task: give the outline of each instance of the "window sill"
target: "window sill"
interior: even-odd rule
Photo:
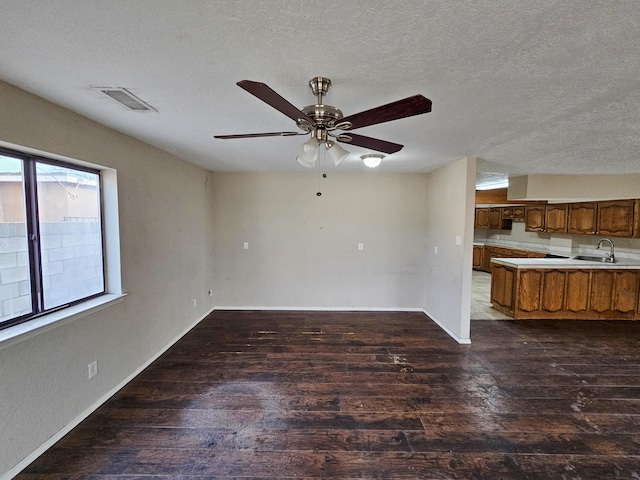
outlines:
[[[127,294],[106,294],[73,306],[44,315],[35,319],[5,329],[0,331],[0,350],[16,344],[68,323],[97,312],[112,305],[122,302]]]

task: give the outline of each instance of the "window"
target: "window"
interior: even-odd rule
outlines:
[[[0,149],[0,328],[8,327],[48,312],[72,305],[105,292],[102,215],[101,182],[100,171],[11,150]]]

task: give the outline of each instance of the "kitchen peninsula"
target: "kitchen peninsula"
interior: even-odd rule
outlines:
[[[640,319],[640,262],[623,261],[612,263],[579,260],[572,258],[561,259],[551,258],[492,258],[491,262],[492,268],[491,291],[491,302],[494,308],[516,319],[558,319],[635,320]]]

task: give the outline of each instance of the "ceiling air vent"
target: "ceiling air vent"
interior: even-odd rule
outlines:
[[[130,92],[124,88],[96,88],[98,90],[132,110],[137,111],[157,111],[157,110],[138,98]]]

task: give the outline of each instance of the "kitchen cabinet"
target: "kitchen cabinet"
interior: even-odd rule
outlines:
[[[545,232],[545,205],[531,205],[525,207],[525,231],[534,232]]]
[[[637,210],[638,200],[617,200],[616,201],[586,202],[569,204],[568,233],[575,234],[597,235],[617,237],[631,237],[638,236],[638,223],[640,215]]]
[[[621,314],[632,314],[637,310],[638,294],[638,272],[626,271],[605,270],[592,273],[592,286],[590,300],[590,305],[591,309],[597,312],[617,312]]]
[[[567,218],[568,204],[549,204],[545,206],[545,232],[550,233],[567,233]]]
[[[619,200],[615,201],[598,202],[597,215],[597,227],[596,234],[604,236],[632,237],[637,231],[638,216],[637,207],[637,200]]]
[[[473,269],[491,272],[491,259],[496,258],[541,258],[545,257],[545,253],[525,250],[513,249],[507,247],[503,247],[490,245],[473,245]]]
[[[590,235],[596,234],[597,230],[597,202],[582,202],[569,204],[568,211],[568,226],[567,233],[571,234]]]
[[[484,266],[484,245],[473,245],[473,269],[482,270]]]
[[[502,213],[502,207],[480,207],[475,209],[475,218],[474,227],[477,229],[493,229],[497,230],[501,229],[510,230],[512,225],[512,219],[503,218]]]
[[[475,229],[489,229],[489,208],[475,208]]]
[[[640,319],[639,303],[640,293],[640,269],[592,268],[580,266],[566,267],[534,265],[508,265],[509,261],[494,263],[491,287],[491,302],[496,309],[517,319],[598,319],[603,320],[626,319]]]
[[[502,209],[497,207],[489,208],[489,218],[488,229],[502,229]]]
[[[525,207],[525,231],[534,232],[559,233],[567,233],[567,218],[568,204],[552,204],[550,205],[534,205]]]
[[[491,281],[491,301],[494,307],[499,310],[512,316],[514,315],[515,310],[514,306],[516,269],[511,268],[496,264],[493,269]]]
[[[520,220],[524,220],[525,214],[525,209],[523,205],[516,205],[514,206],[501,207],[502,218],[505,219]]]

